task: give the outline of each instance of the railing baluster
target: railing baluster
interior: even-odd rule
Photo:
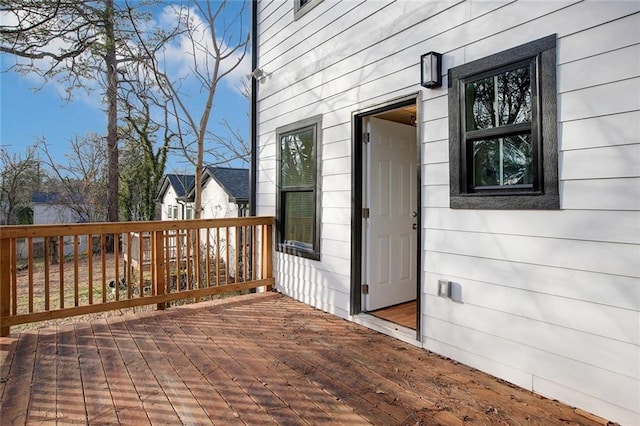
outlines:
[[[257,261],[257,238],[258,228],[255,224],[251,228],[252,232],[251,239],[252,243],[251,244],[251,270],[252,280],[256,280],[257,268],[256,269]]]
[[[101,233],[101,278],[102,298],[102,302],[105,303],[107,295],[106,282],[107,277],[106,276],[106,235]]]
[[[221,256],[220,247],[220,229],[218,226],[216,229],[216,254],[215,252],[216,260],[216,286],[220,286],[221,285],[220,280],[220,260]]]
[[[186,266],[186,277],[187,287],[186,285],[187,290],[191,290],[192,278],[191,280],[192,274],[192,266],[191,262],[192,256],[191,252],[192,247],[191,246],[192,242],[191,233],[191,229],[186,232],[186,244],[185,248]]]
[[[88,291],[88,304],[93,306],[93,234],[89,234],[86,236],[87,240],[87,253],[88,275],[87,279]]]
[[[64,274],[64,236],[58,236],[58,254],[59,276],[59,298],[60,296],[59,305],[60,309],[64,308],[65,304],[65,297]]]
[[[45,298],[44,303],[44,307],[45,311],[50,311],[50,275],[49,277],[50,269],[50,255],[49,238],[43,238],[44,258],[44,294]]]
[[[12,273],[15,268],[14,256],[12,256],[12,252],[16,250],[15,243],[16,239],[0,238],[0,336],[2,337],[10,335],[10,326],[5,325],[5,322],[1,318],[9,318],[11,311],[11,297],[13,293],[13,315],[16,315],[16,298],[15,294],[16,290],[16,281],[12,279]]]
[[[11,271],[11,291],[12,297],[13,315],[17,315],[18,306],[17,289],[17,240],[12,238],[10,243],[11,263],[12,266],[7,269]]]
[[[140,231],[138,234],[138,260],[137,264],[138,268],[139,290],[140,297],[144,297],[144,261],[145,263],[144,254],[143,242],[144,236],[144,231]]]
[[[74,247],[73,257],[74,265],[74,306],[79,306],[79,239],[78,235],[74,235],[73,241]]]
[[[164,242],[163,231],[154,231],[153,236],[153,245],[150,244],[152,264],[153,275],[155,279],[155,295],[163,295],[165,292],[165,286],[163,268],[164,270]],[[164,303],[157,303],[157,310],[165,310],[166,304]]]
[[[230,249],[229,245],[230,241],[229,228],[227,225],[225,228],[225,281],[225,285],[229,285],[230,265]],[[237,270],[236,273],[237,275]]]
[[[194,284],[195,288],[202,288],[201,279],[202,260],[201,256],[202,250],[201,252],[201,247],[200,230],[198,229],[193,231],[195,236],[194,247],[194,254],[195,266],[194,264],[195,273],[194,271],[195,279]],[[196,301],[200,301],[197,298]]]
[[[27,238],[28,246],[28,312],[32,314],[34,306],[33,300],[34,296],[33,269],[34,269],[33,260],[34,255],[33,248],[33,240],[32,236]]]
[[[131,270],[131,232],[126,232],[126,255],[124,263],[125,269],[125,277],[127,285],[127,294],[129,299],[133,298],[132,297],[132,291]]]
[[[114,279],[116,300],[119,300],[120,286],[120,278],[119,257],[120,247],[119,240],[120,242],[119,234],[113,234],[112,238],[114,242],[113,257]]]
[[[210,229],[208,226],[206,229],[206,239],[205,258],[206,280],[205,280],[207,288],[211,286],[211,254]]]

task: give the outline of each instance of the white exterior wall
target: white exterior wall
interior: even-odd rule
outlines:
[[[48,224],[71,224],[79,222],[81,218],[74,210],[62,204],[46,203],[33,203],[33,219],[35,225]],[[64,238],[64,256],[70,256],[74,254],[74,237],[68,236]],[[87,236],[79,236],[78,249],[80,254],[86,253],[88,249]],[[26,245],[18,248],[19,255],[25,256],[28,250]],[[43,242],[42,238],[36,238],[33,242]]]
[[[204,185],[202,193],[202,204],[203,208],[202,217],[204,219],[238,217],[238,205],[229,201],[229,196],[214,178],[209,178]],[[231,277],[235,277],[236,273],[236,235],[235,228],[221,228],[219,231],[220,248],[219,252],[222,259],[226,262],[228,261],[227,269]],[[214,231],[209,234],[211,246],[215,246],[217,240]],[[201,238],[206,239],[206,232],[203,232]]]
[[[349,318],[351,231],[351,151],[352,112],[421,91],[420,122],[422,137],[422,245],[423,249],[422,346],[534,391],[624,424],[640,424],[640,131],[640,2],[510,1],[462,1],[434,2],[404,1],[324,1],[299,20],[293,21],[293,0],[273,0],[258,4],[259,66],[267,74],[258,87],[258,162],[257,214],[275,216],[276,172],[276,128],[319,114],[323,114],[321,262],[276,253],[275,266],[278,287],[286,294],[342,317]],[[448,69],[554,33],[559,36],[557,49],[559,168],[561,211],[453,210],[449,208],[448,110],[446,73]],[[444,53],[444,87],[430,91],[419,86],[419,55],[432,50]],[[450,279],[460,289],[460,304],[437,296],[437,279]]]
[[[202,214],[202,218],[223,218],[238,217],[238,205],[229,201],[229,196],[221,186],[212,178],[210,178],[205,185],[202,192],[202,205],[203,209]]]
[[[170,220],[183,219],[184,211],[184,205],[177,202],[177,195],[173,187],[174,186],[169,185],[166,191],[162,200],[162,207],[161,220]],[[168,206],[178,206],[178,217],[174,217],[173,214],[169,218],[168,210]]]

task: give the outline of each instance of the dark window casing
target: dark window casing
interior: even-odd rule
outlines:
[[[449,97],[450,207],[458,209],[559,209],[558,170],[556,60],[556,34],[450,69],[448,73]],[[526,120],[512,120],[502,124],[499,116],[492,124],[485,126],[472,124],[483,117],[468,117],[476,110],[468,104],[475,93],[468,94],[466,90],[476,90],[484,80],[504,78],[520,73],[526,75],[530,82],[527,105],[530,114]],[[479,182],[480,173],[474,169],[478,161],[474,149],[478,146],[498,146],[496,141],[500,140],[501,151],[503,140],[513,141],[519,137],[530,142],[531,147],[529,153],[530,167],[525,178],[515,184],[508,184],[496,179],[495,185],[485,182]],[[505,169],[501,161],[501,173]]]
[[[317,6],[323,0],[294,0],[294,21],[299,19],[306,14],[311,10]]]
[[[281,252],[316,260],[320,260],[320,246],[321,200],[320,183],[322,116],[318,115],[292,124],[280,127],[276,131],[276,177],[277,181],[276,208],[276,250]],[[302,171],[294,177],[290,172],[287,176],[287,162],[285,148],[296,141],[303,145],[307,143],[308,139],[303,142],[300,136],[311,137],[312,145],[310,152],[312,158],[308,164],[313,166],[313,171]],[[289,168],[294,160],[289,158]]]

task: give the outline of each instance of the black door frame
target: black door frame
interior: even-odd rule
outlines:
[[[364,132],[363,123],[365,118],[384,112],[416,104],[416,132],[417,154],[416,158],[417,204],[419,213],[417,217],[418,235],[416,270],[417,286],[416,339],[420,341],[421,331],[421,320],[422,268],[422,201],[421,197],[422,187],[421,164],[422,160],[420,118],[420,92],[410,95],[395,99],[385,103],[352,113],[352,207],[351,230],[351,278],[350,315],[356,315],[362,312],[362,264],[363,246],[362,242],[363,232],[363,145]]]

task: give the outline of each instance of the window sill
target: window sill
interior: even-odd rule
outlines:
[[[302,249],[299,247],[283,244],[278,244],[276,248],[277,252],[293,255],[305,258],[320,261],[320,253],[315,251]]]
[[[483,209],[506,210],[560,210],[560,204],[559,195],[555,194],[522,194],[514,195],[510,194],[498,195],[493,194],[489,196],[485,194],[477,194],[453,195],[450,196],[450,208],[455,209]]]

